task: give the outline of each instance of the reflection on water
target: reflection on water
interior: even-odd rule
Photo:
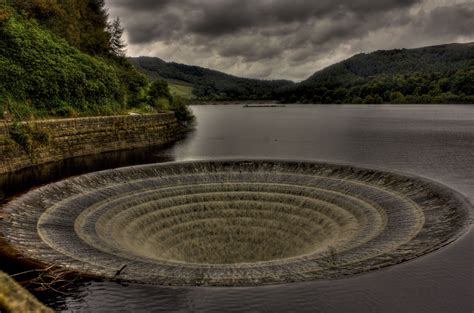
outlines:
[[[340,280],[245,288],[179,288],[139,285],[124,285],[100,282],[84,286],[79,294],[61,299],[67,303],[69,310],[90,310],[102,312],[235,312],[352,312],[356,313],[385,312],[464,312],[468,313],[472,311],[472,282],[468,272],[452,271],[461,268],[468,269],[472,264],[462,249],[473,245],[472,238],[465,237],[448,249],[448,253],[435,253],[411,262],[377,272]]]
[[[174,145],[167,145],[157,147],[143,148],[126,151],[120,151],[91,156],[81,157],[66,160],[59,162],[50,163],[35,167],[27,168],[10,174],[0,175],[0,205],[4,203],[13,197],[30,189],[68,177],[74,176],[90,172],[138,164],[165,162],[169,162],[174,161],[171,149]],[[0,264],[0,269],[8,273],[16,273],[28,270],[25,264],[19,263],[14,259],[3,257]],[[27,277],[21,277],[27,279]]]
[[[450,105],[428,106],[385,105],[381,106],[288,106],[284,108],[243,108],[239,106],[193,106],[198,122],[198,128],[184,140],[164,149],[144,149],[73,160],[40,168],[1,178],[4,196],[8,197],[30,187],[86,172],[134,164],[179,160],[259,157],[321,160],[349,163],[400,170],[431,178],[453,187],[466,195],[470,200],[474,201],[474,106],[456,106]],[[58,296],[45,299],[50,305],[59,310],[124,311],[248,311],[401,312],[471,312],[473,308],[473,231],[456,242],[437,252],[392,268],[341,280],[292,284],[253,288],[173,288],[138,285],[123,286],[115,283],[93,282],[77,286],[73,296]]]
[[[2,188],[0,191],[0,204],[16,194],[38,186],[68,177],[74,176],[90,172],[138,164],[169,162],[174,161],[171,151],[172,144],[163,146],[148,148],[142,148],[126,151],[113,152],[90,156],[74,158],[58,162],[50,163],[39,166],[24,169],[11,174],[0,175],[0,185]]]

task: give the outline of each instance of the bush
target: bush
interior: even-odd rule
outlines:
[[[167,82],[163,80],[159,79],[151,84],[148,91],[148,101],[147,101],[150,106],[154,107],[158,110],[169,110],[169,106],[171,101],[172,101],[172,97]]]
[[[154,105],[157,110],[161,112],[166,112],[170,110],[170,101],[166,98],[158,98],[158,99],[154,101]]]
[[[41,129],[33,128],[27,124],[23,124],[17,121],[15,121],[11,127],[9,132],[11,139],[23,148],[27,153],[31,153],[34,147],[41,146],[45,146],[49,144],[51,136],[47,131]]]
[[[114,114],[124,112],[128,105],[128,101],[136,99],[147,83],[146,79],[125,61],[90,56],[69,45],[66,41],[41,26],[34,20],[30,20],[15,14],[5,20],[1,21],[0,36],[0,99],[8,98],[9,110],[20,119],[24,119],[34,116],[54,115],[59,116],[93,115],[102,114]]]
[[[174,98],[171,105],[171,109],[174,113],[177,120],[187,126],[191,125],[194,122],[195,118],[193,114],[190,110],[186,99],[179,97],[175,97],[177,98]]]
[[[31,136],[30,135],[21,124],[17,122],[13,124],[10,130],[10,137],[27,152],[30,153],[32,149],[33,141]]]

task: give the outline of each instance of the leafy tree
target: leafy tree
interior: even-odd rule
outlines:
[[[167,82],[163,80],[159,79],[158,79],[151,84],[149,92],[149,96],[152,98],[165,98],[171,100],[171,96]]]
[[[172,101],[172,98],[167,82],[163,80],[159,79],[152,83],[149,89],[148,94],[148,104],[156,109],[165,111],[169,109],[169,106]]]
[[[383,99],[380,95],[376,94],[373,99],[374,99],[373,104],[381,104],[383,103]]]
[[[107,31],[108,20],[108,16],[104,0],[7,0],[7,3],[28,18],[34,19],[51,31],[67,40],[70,44],[88,54],[105,56],[109,53],[110,47],[110,35]]]
[[[464,69],[457,71],[454,77],[451,90],[456,93],[458,93],[466,95],[474,95],[474,66],[472,69],[468,70],[464,70]]]
[[[375,103],[374,98],[372,95],[367,95],[363,102],[365,104],[373,104]]]
[[[195,119],[194,115],[192,113],[189,109],[188,104],[185,99],[184,99],[180,97],[177,97],[173,99],[170,109],[175,113],[175,115],[176,119],[180,122],[186,125],[189,125],[193,123]]]

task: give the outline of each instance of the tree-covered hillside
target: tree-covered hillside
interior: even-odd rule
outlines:
[[[34,0],[28,1],[10,0],[5,4],[0,4],[0,117],[6,114],[19,119],[47,116],[67,116],[113,114],[124,112],[127,108],[139,105],[144,99],[148,83],[145,76],[138,72],[122,55],[122,51],[113,43],[120,39],[118,34],[121,30],[108,23],[103,1],[97,0],[67,0],[61,1],[47,0]]]
[[[316,73],[308,79],[294,86],[287,88],[278,97],[284,102],[321,103],[465,103],[474,103],[474,43],[445,45],[413,49],[379,51],[369,54],[359,54],[349,59],[331,66]]]
[[[16,9],[17,12],[29,19],[33,19],[46,29],[67,40],[68,43],[86,53],[96,55],[107,55],[110,49],[110,38],[111,34],[107,31],[108,23],[104,0],[6,0],[7,4]]]
[[[185,123],[190,122],[193,118],[184,101],[172,95],[166,82],[158,80],[151,85],[146,76],[138,72],[125,57],[125,45],[121,37],[124,31],[119,20],[109,21],[107,11],[103,0],[0,0],[0,117],[17,120],[53,116],[68,116],[122,114],[129,111],[148,112],[174,111],[179,119]]]
[[[279,80],[271,81],[242,78],[230,75],[217,71],[196,66],[185,65],[172,62],[168,63],[158,58],[146,57],[139,57],[130,59],[140,71],[147,75],[152,79],[160,78],[173,81],[174,80],[180,81],[192,85],[195,98],[203,100],[274,100],[279,90],[283,87],[293,85],[291,81]]]

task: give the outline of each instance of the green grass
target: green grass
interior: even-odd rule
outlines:
[[[168,81],[169,88],[171,93],[174,97],[179,97],[187,99],[192,99],[193,97],[193,89],[192,85],[189,85],[181,83]]]

